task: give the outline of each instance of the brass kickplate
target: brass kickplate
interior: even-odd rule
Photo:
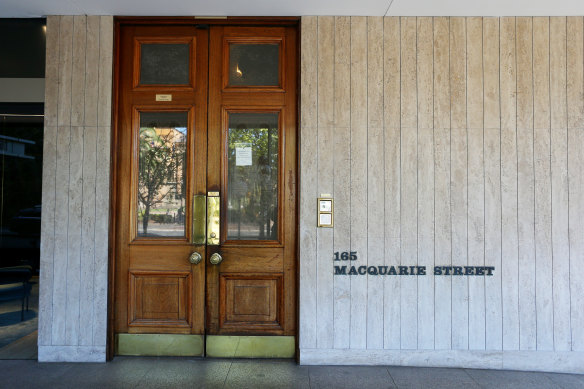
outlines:
[[[116,334],[116,342],[115,355],[140,356],[203,356],[204,348],[204,342],[203,335],[160,334]]]
[[[293,358],[295,355],[295,340],[294,336],[224,336],[206,335],[206,356],[211,357],[236,358]]]

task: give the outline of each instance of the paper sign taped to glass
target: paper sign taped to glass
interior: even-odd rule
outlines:
[[[252,148],[250,143],[235,143],[236,162],[236,166],[252,166]]]

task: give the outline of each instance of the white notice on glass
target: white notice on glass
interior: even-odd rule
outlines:
[[[250,144],[246,143],[236,144],[235,150],[236,152],[236,166],[252,166],[252,148]]]

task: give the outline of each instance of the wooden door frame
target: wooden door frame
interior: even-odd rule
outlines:
[[[116,239],[117,198],[118,172],[118,151],[119,130],[118,126],[119,112],[120,76],[120,31],[122,26],[131,25],[204,25],[253,26],[266,26],[295,27],[297,36],[296,67],[297,74],[296,91],[297,104],[296,121],[296,158],[297,162],[296,175],[295,207],[296,219],[295,233],[297,238],[299,231],[299,195],[300,167],[299,160],[300,130],[300,36],[300,17],[237,17],[215,18],[171,17],[114,17],[113,79],[112,98],[112,126],[110,152],[111,157],[110,174],[110,213],[108,255],[108,283],[106,360],[112,360],[115,352],[115,335],[114,331],[116,287],[115,280],[116,259],[115,255]],[[299,246],[299,239],[296,239],[295,255],[296,267],[296,286],[295,291],[296,329],[295,333],[296,351],[296,359],[299,355],[298,348],[299,314]]]

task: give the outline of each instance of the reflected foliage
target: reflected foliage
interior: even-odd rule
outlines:
[[[157,231],[151,231],[156,235],[164,235],[169,236],[184,235],[184,222],[185,212],[184,203],[186,186],[184,177],[186,157],[186,128],[159,128],[153,125],[149,127],[141,127],[139,137],[139,166],[138,191],[139,211],[138,220],[142,227],[139,235],[149,235],[148,228],[151,223],[164,224],[179,224],[180,228],[169,228],[165,232]]]
[[[278,113],[258,114],[238,113],[230,115],[228,154],[228,239],[267,240],[277,240],[278,211]],[[238,159],[238,148],[251,150],[251,165]]]

